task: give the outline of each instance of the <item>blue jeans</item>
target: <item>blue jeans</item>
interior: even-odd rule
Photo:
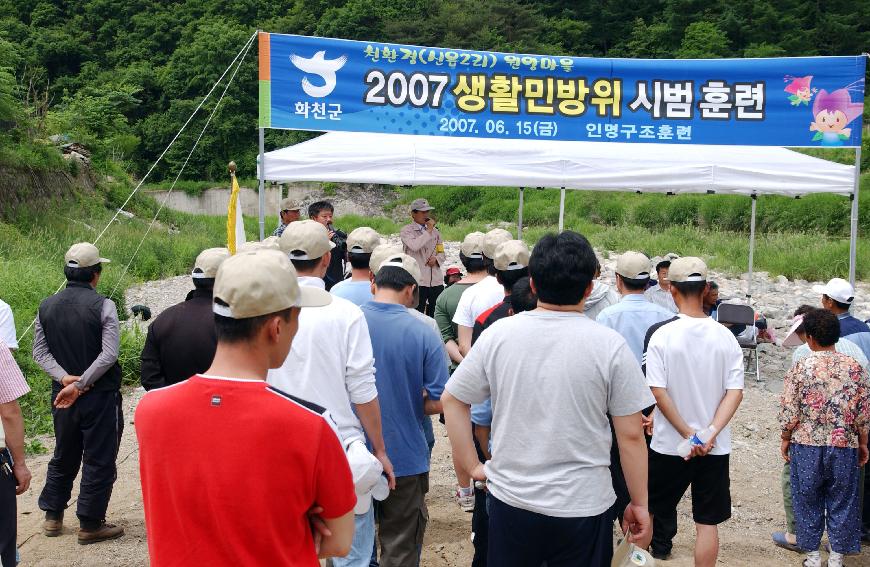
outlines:
[[[431,416],[425,415],[422,421],[422,426],[424,434],[426,439],[429,452],[430,460],[435,443],[435,439]]]
[[[370,508],[365,514],[355,515],[355,529],[350,553],[345,557],[332,559],[333,567],[369,567],[370,561],[372,557],[372,547],[374,543],[375,533],[374,509]]]

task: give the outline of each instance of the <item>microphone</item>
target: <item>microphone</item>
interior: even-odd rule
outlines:
[[[328,230],[332,232],[336,232],[336,231],[332,223],[330,221],[327,225]]]

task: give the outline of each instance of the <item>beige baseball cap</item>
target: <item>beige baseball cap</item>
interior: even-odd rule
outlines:
[[[513,239],[512,234],[506,230],[501,228],[497,228],[491,230],[485,234],[484,242],[482,251],[484,256],[490,259],[494,259],[496,249],[500,244],[509,240]]]
[[[261,241],[261,247],[271,249],[280,250],[279,237],[275,236],[270,236]]]
[[[301,200],[294,199],[289,197],[282,200],[280,204],[280,211],[291,210],[298,210],[300,211],[306,207]]]
[[[434,206],[433,208],[426,199],[422,198],[418,198],[413,201],[410,206],[410,211],[425,211],[434,210]]]
[[[247,241],[236,249],[236,253],[247,252],[263,249],[265,247],[263,243],[259,241]]]
[[[401,268],[410,274],[419,285],[421,278],[421,273],[419,265],[415,259],[404,253],[399,253],[399,254],[387,256],[379,266],[378,271],[383,268],[388,266]]]
[[[98,249],[93,244],[86,242],[80,242],[72,245],[66,253],[64,259],[67,267],[76,268],[84,268],[93,266],[102,263],[110,263],[110,260],[101,257]]]
[[[379,268],[381,263],[385,261],[388,257],[397,256],[403,253],[403,251],[401,247],[394,244],[381,244],[374,249],[370,258],[369,266],[370,270],[373,274],[376,274]]]
[[[349,234],[346,242],[348,251],[350,253],[370,254],[381,242],[381,237],[375,230],[369,227],[358,227]]]
[[[485,236],[486,236],[483,232],[476,231],[466,235],[460,246],[460,250],[463,255],[468,258],[482,258]]]
[[[530,251],[527,245],[522,240],[509,240],[497,246],[493,260],[495,269],[500,271],[517,270],[529,267]]]
[[[230,257],[230,253],[228,248],[210,248],[203,251],[197,256],[192,274],[192,277],[198,279],[214,279],[221,263]]]
[[[625,278],[635,280],[640,280],[649,279],[651,267],[650,260],[645,254],[634,251],[627,251],[617,258],[616,273]]]
[[[314,220],[304,220],[289,224],[285,229],[279,240],[281,250],[287,254],[291,260],[312,260],[320,258],[335,247],[334,243],[330,241],[327,228]]]
[[[707,266],[700,258],[694,257],[681,257],[672,261],[669,270],[668,279],[672,282],[680,283],[685,282],[703,282],[707,280]]]
[[[286,254],[270,248],[238,253],[224,261],[219,267],[214,288],[214,299],[219,299],[227,305],[213,304],[213,312],[219,315],[236,319],[250,318],[279,312],[292,307],[317,307],[328,305],[333,299],[325,290],[312,286],[299,287],[296,271]]]

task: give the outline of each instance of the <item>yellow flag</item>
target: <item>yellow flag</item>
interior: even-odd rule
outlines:
[[[235,254],[238,248],[246,242],[240,198],[240,188],[238,182],[234,173],[231,173],[232,183],[232,189],[228,205],[227,228],[227,247],[231,254]]]

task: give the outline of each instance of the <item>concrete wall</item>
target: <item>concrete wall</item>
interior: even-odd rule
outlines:
[[[175,190],[169,196],[166,205],[171,209],[183,212],[216,216],[226,216],[230,193],[230,188],[213,188],[203,191],[199,196],[192,196],[182,191]],[[240,195],[242,205],[243,215],[257,217],[259,198],[256,189],[242,187]],[[279,204],[281,199],[281,190],[279,186],[267,184],[265,188],[265,204],[266,216],[277,216]],[[152,191],[147,193],[156,199],[158,203],[162,203],[166,198],[168,191]]]
[[[351,214],[366,216],[384,215],[383,206],[396,198],[397,194],[390,188],[369,184],[330,184],[328,191],[320,182],[295,182],[286,184],[266,183],[266,217],[277,218],[280,202],[283,197],[291,197],[302,201],[306,206],[318,200],[326,200],[334,204],[336,216]],[[166,206],[171,209],[189,213],[222,216],[226,215],[230,192],[229,188],[218,187],[206,190],[197,196],[191,196],[182,191],[175,190],[170,195]],[[258,213],[258,195],[256,189],[241,187],[243,215],[256,217]],[[151,191],[147,193],[160,203],[167,197],[167,191]]]

